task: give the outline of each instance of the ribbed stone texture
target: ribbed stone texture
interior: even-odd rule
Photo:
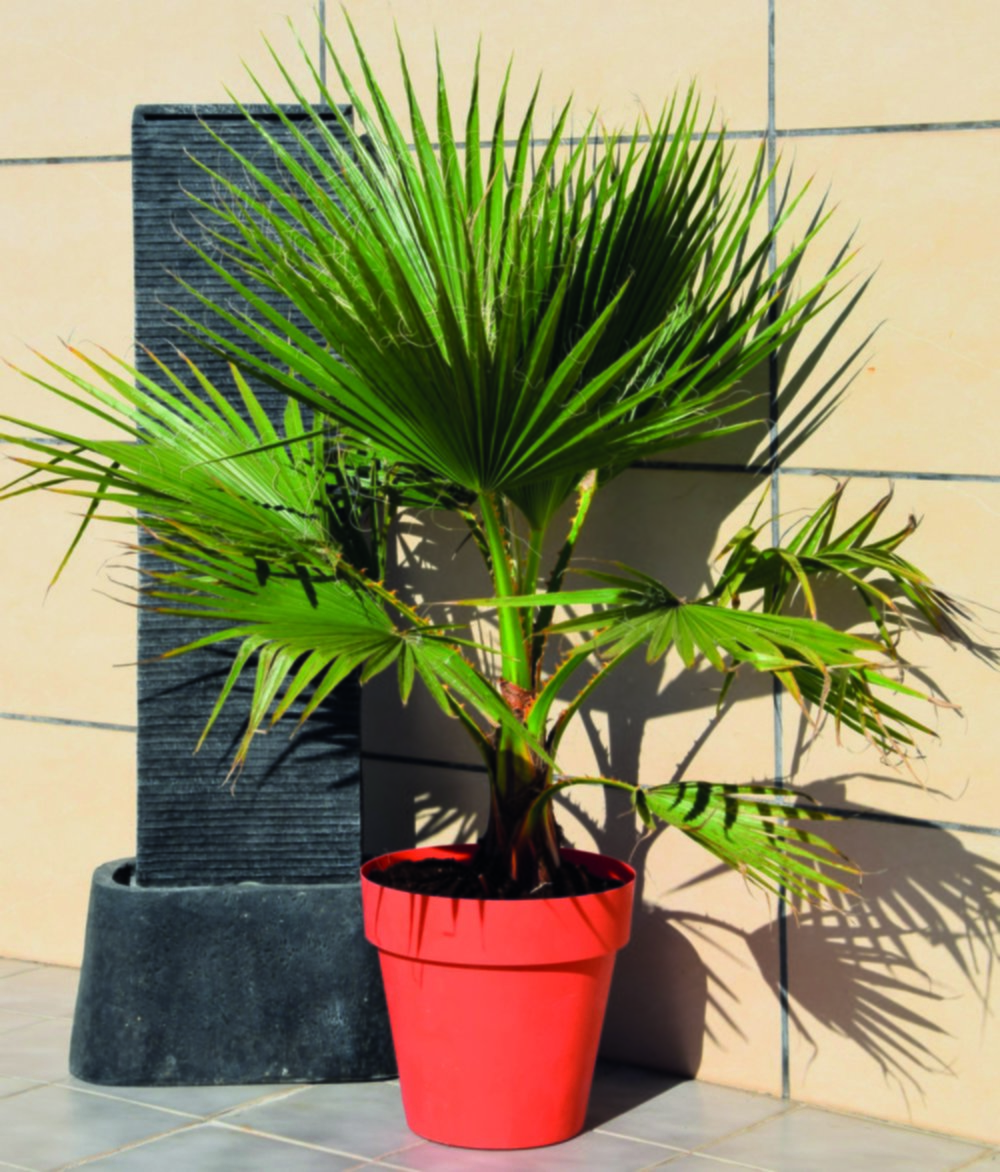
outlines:
[[[358,687],[353,680],[341,685],[296,738],[288,739],[297,712],[278,730],[256,738],[247,764],[232,787],[228,775],[247,709],[249,682],[230,699],[201,752],[191,755],[232,662],[233,648],[223,645],[159,663],[155,658],[206,633],[205,623],[139,611],[138,858],[104,865],[94,875],[70,1060],[71,1072],[83,1079],[105,1085],[194,1085],[358,1080],[392,1076],[395,1066],[377,954],[364,938],[358,877],[361,855]],[[220,193],[188,155],[233,174],[231,158],[207,133],[192,108],[152,107],[136,110],[133,153],[138,340],[182,373],[186,368],[171,348],[183,341],[164,303],[200,313],[196,300],[180,288],[167,269],[217,297],[223,285],[183,242],[202,235],[185,189],[212,200]],[[210,107],[197,112],[267,171],[274,170],[269,152],[233,108]],[[233,390],[225,362],[199,351],[196,359],[220,389]],[[272,417],[281,416],[280,397],[263,389],[260,396]],[[156,367],[140,352],[142,372],[155,377]],[[290,138],[274,118],[275,134]]]
[[[360,802],[358,686],[346,681],[294,739],[295,709],[273,732],[256,738],[247,763],[232,786],[228,774],[243,728],[253,673],[230,697],[206,743],[196,755],[193,750],[229,670],[233,651],[227,644],[158,663],[155,658],[211,629],[192,621],[141,610],[139,619],[138,798],[137,878],[140,885],[176,885],[254,881],[276,883],[355,881],[360,863]],[[136,275],[136,330],[138,341],[196,387],[176,349],[183,348],[237,407],[241,406],[225,361],[185,339],[171,306],[232,335],[231,328],[212,316],[177,281],[178,276],[211,298],[232,302],[235,295],[187,244],[189,240],[217,253],[207,233],[207,218],[190,196],[210,202],[231,197],[193,159],[245,185],[249,179],[205,127],[210,127],[264,172],[277,173],[271,150],[234,107],[137,107],[133,125],[133,167]],[[280,420],[284,400],[281,394],[255,383],[260,398],[274,421]],[[253,106],[278,139],[302,156],[274,113]],[[157,378],[156,364],[140,350],[137,361],[142,372]],[[301,111],[296,121],[315,141],[320,136]],[[324,115],[332,129],[337,123],[330,113]]]
[[[345,1081],[393,1076],[396,1071],[376,953],[363,938],[359,883],[292,885],[235,884],[218,887],[151,888],[129,885],[135,869],[131,859],[101,865],[92,882],[86,949],[71,1043],[70,1070],[79,1078],[102,1085],[186,1085]]]

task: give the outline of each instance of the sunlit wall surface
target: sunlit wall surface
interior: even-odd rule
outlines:
[[[733,132],[737,161],[748,165],[760,143],[771,153],[835,213],[813,263],[828,264],[843,246],[859,250],[843,305],[872,278],[835,340],[824,337],[835,313],[810,328],[784,362],[760,373],[764,401],[801,404],[821,390],[842,400],[824,428],[791,449],[764,507],[784,526],[849,476],[848,500],[861,505],[894,490],[889,519],[924,518],[909,550],[951,592],[997,607],[1000,482],[996,324],[999,319],[1000,11],[990,1],[757,0],[510,0],[506,3],[362,0],[352,12],[380,74],[393,74],[395,19],[429,102],[434,26],[449,73],[463,85],[481,33],[487,92],[515,54],[512,110],[522,109],[541,70],[540,129],[568,91],[576,94],[575,132],[596,107],[609,125],[632,121],[694,78]],[[990,1095],[999,1038],[988,1008],[999,855],[997,676],[972,656],[924,640],[905,649],[962,711],[933,717],[942,734],[912,775],[891,773],[871,750],[827,736],[811,747],[794,706],[747,679],[716,721],[714,677],[655,672],[638,660],[594,703],[571,751],[579,769],[605,768],[655,784],[677,775],[749,782],[791,774],[822,802],[854,815],[831,835],[864,866],[863,900],[841,911],[782,913],[673,832],[637,844],[633,822],[605,799],[564,808],[563,824],[574,843],[628,855],[642,863],[642,899],[632,946],[622,957],[604,1045],[609,1056],[997,1141]],[[0,105],[0,353],[35,370],[28,348],[92,341],[127,354],[133,333],[129,129],[135,103],[225,101],[224,85],[251,98],[241,58],[285,96],[259,33],[291,59],[290,15],[313,53],[319,42],[311,0],[98,0],[11,6],[0,19],[6,53]],[[107,596],[128,594],[114,532],[92,532],[56,588],[45,590],[76,523],[70,502],[30,495],[0,509],[0,893],[0,955],[79,964],[91,869],[134,850],[134,612]],[[760,446],[740,442],[674,456],[623,476],[601,504],[587,553],[600,557],[613,536],[615,555],[691,593],[701,585],[717,541],[746,519],[768,482]],[[363,716],[370,848],[476,833],[484,791],[465,743],[417,697],[401,715],[387,689],[372,689]],[[0,375],[0,412],[70,423],[61,407],[6,368]],[[781,413],[775,442],[792,442],[796,405]],[[338,8],[320,11],[338,45],[346,40]],[[439,530],[439,546],[449,562],[461,535]],[[789,224],[787,239],[802,235],[809,211]]]

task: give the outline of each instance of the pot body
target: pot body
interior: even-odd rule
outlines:
[[[379,950],[408,1126],[426,1139],[462,1147],[510,1149],[557,1143],[579,1133],[583,1125],[616,953],[629,939],[635,873],[628,865],[600,855],[568,850],[563,855],[598,874],[623,880],[623,886],[601,894],[533,900],[479,900],[420,895],[388,888],[372,881],[371,874],[404,859],[472,856],[473,846],[400,851],[371,860],[361,868],[366,936]]]

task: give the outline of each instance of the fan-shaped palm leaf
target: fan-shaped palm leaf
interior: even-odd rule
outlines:
[[[532,107],[517,131],[513,161],[504,169],[505,89],[498,103],[485,174],[478,149],[465,149],[464,169],[455,144],[450,101],[439,62],[436,150],[400,51],[411,133],[404,136],[355,37],[367,102],[332,45],[330,51],[361,128],[357,129],[315,75],[342,134],[335,135],[298,90],[314,131],[308,135],[260,90],[296,146],[295,152],[279,143],[261,120],[255,124],[274,152],[282,177],[273,181],[239,154],[235,157],[257,190],[214,176],[226,200],[204,205],[221,258],[202,256],[252,310],[249,314],[200,298],[248,343],[236,345],[206,323],[189,323],[210,341],[284,390],[369,438],[393,457],[433,472],[472,493],[502,492],[518,504],[537,528],[589,469],[616,471],[644,455],[728,429],[723,418],[746,399],[730,393],[743,376],[796,332],[822,305],[827,275],[815,287],[777,307],[801,244],[772,273],[765,264],[780,224],[754,237],[755,221],[775,177],[764,172],[762,157],[746,185],[733,184],[725,138],[698,127],[699,109],[693,94],[673,103],[646,135],[610,136],[594,162],[584,141],[561,157],[562,112],[531,174]],[[260,296],[264,288],[282,294],[318,333],[311,336]],[[478,71],[465,120],[469,130],[480,126]]]

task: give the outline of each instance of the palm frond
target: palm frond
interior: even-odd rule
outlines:
[[[16,492],[46,489],[90,499],[85,526],[104,502],[132,510],[133,522],[168,526],[206,548],[241,552],[251,557],[332,565],[345,552],[356,565],[377,569],[384,556],[372,548],[365,515],[366,503],[385,492],[377,482],[384,474],[368,453],[347,444],[319,420],[309,426],[295,401],[289,401],[280,430],[272,424],[238,368],[231,372],[244,414],[239,413],[191,360],[186,365],[202,396],[195,395],[165,364],[158,364],[164,382],[158,384],[122,360],[109,356],[106,365],[76,350],[85,374],[46,359],[53,371],[78,390],[74,396],[39,378],[33,380],[107,422],[113,423],[125,434],[123,439],[95,440],[50,427],[31,425],[35,433],[72,446],[55,452],[47,443],[8,437],[40,459],[21,458],[31,471],[7,488]]]
[[[778,228],[755,235],[758,210],[775,181],[760,156],[750,180],[738,186],[731,177],[731,152],[692,92],[672,102],[647,134],[608,135],[593,159],[583,144],[559,151],[568,108],[540,144],[541,163],[529,174],[529,147],[537,143],[530,106],[516,133],[513,160],[504,169],[505,89],[499,96],[485,175],[479,150],[467,148],[464,171],[454,144],[453,105],[438,62],[436,147],[417,99],[402,46],[399,55],[409,115],[408,132],[396,121],[352,27],[361,78],[356,84],[340,53],[328,46],[358,125],[322,90],[337,133],[298,90],[309,134],[260,89],[293,145],[282,145],[261,119],[254,124],[273,152],[280,177],[272,180],[222,142],[258,190],[214,175],[225,200],[203,205],[223,259],[204,258],[249,307],[245,314],[201,297],[245,342],[228,342],[217,329],[189,320],[190,327],[282,389],[375,443],[391,460],[420,466],[469,493],[504,493],[539,527],[588,471],[602,468],[606,477],[644,456],[732,429],[724,417],[745,402],[745,392],[732,393],[747,373],[798,331],[822,306],[833,272],[799,296],[788,297],[787,276],[811,234],[772,273],[765,263]],[[279,293],[323,337],[322,345],[260,296],[263,289]],[[468,104],[467,134],[481,125],[478,63]]]
[[[821,902],[832,891],[849,891],[838,875],[860,873],[830,844],[801,825],[803,821],[828,820],[837,816],[801,803],[792,805],[788,791],[772,786],[689,781],[636,789],[634,796],[637,811],[648,826],[658,820],[678,828],[726,864],[740,872],[750,882],[776,895],[802,899],[810,903]]]
[[[246,731],[236,753],[235,764],[243,762],[255,735],[280,720],[302,694],[310,695],[298,722],[305,722],[343,679],[358,670],[362,684],[395,665],[405,700],[418,674],[447,715],[456,716],[456,707],[469,709],[487,724],[510,728],[523,736],[543,759],[549,755],[540,741],[524,731],[490,682],[462,654],[463,641],[449,625],[436,625],[421,619],[389,590],[338,562],[337,573],[317,573],[300,564],[287,566],[192,546],[183,540],[157,535],[143,548],[164,564],[162,569],[146,569],[145,603],[163,613],[209,621],[213,630],[168,653],[168,657],[211,645],[234,642],[238,645],[229,674],[205,728],[204,739],[238,680],[248,669],[256,672]]]
[[[957,643],[970,643],[962,624],[971,618],[967,608],[934,584],[926,573],[902,557],[897,550],[917,529],[918,522],[912,515],[904,527],[877,540],[871,536],[893,497],[890,491],[838,533],[837,520],[845,485],[841,485],[801,522],[783,545],[762,548],[757,540],[761,530],[747,525],[722,549],[728,560],[710,597],[725,604],[738,604],[741,594],[754,592],[761,596],[764,609],[770,613],[786,611],[799,595],[813,618],[818,616],[814,585],[822,581],[839,581],[850,586],[863,603],[864,613],[873,620],[885,653],[894,656],[900,628],[913,619],[923,622],[927,628]]]
[[[837,724],[864,735],[886,755],[907,755],[914,732],[934,736],[933,730],[883,698],[886,692],[926,702],[930,696],[885,675],[885,650],[881,642],[810,618],[730,608],[709,597],[688,603],[651,578],[632,570],[628,576],[591,571],[591,575],[613,584],[604,587],[517,599],[509,605],[539,605],[548,597],[550,605],[584,605],[603,609],[554,624],[550,632],[586,631],[591,636],[584,647],[617,660],[643,646],[650,663],[675,650],[686,667],[692,668],[701,658],[729,679],[743,664],[756,671],[770,673],[781,682],[808,715],[811,707],[832,716]]]

